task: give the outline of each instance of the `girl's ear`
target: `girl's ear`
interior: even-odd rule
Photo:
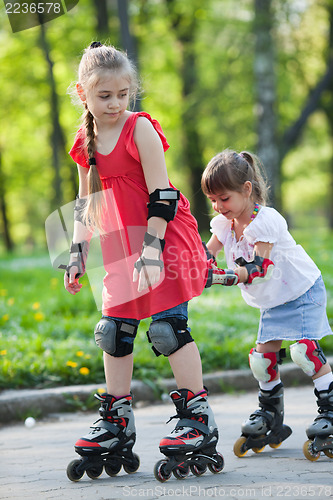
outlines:
[[[79,83],[76,84],[76,89],[80,99],[84,102],[86,99],[86,98],[82,85]]]
[[[245,196],[250,197],[252,193],[252,185],[251,181],[246,181],[243,186],[243,192]]]

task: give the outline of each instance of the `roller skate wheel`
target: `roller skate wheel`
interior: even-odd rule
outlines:
[[[320,456],[320,452],[314,452],[312,446],[313,441],[312,440],[308,440],[304,443],[303,448],[303,453],[306,458],[310,461],[314,461],[318,460]]]
[[[106,474],[107,474],[111,477],[115,477],[120,471],[122,467],[122,465],[120,461],[118,460],[112,460],[108,459],[106,462],[104,467],[105,469]]]
[[[123,467],[126,473],[130,474],[135,473],[138,469],[140,465],[140,459],[138,455],[137,454],[133,454],[134,460],[132,464],[130,465],[123,465]]]
[[[214,457],[217,461],[217,464],[211,464],[213,463],[208,464],[208,467],[211,472],[215,474],[218,473],[219,473],[223,470],[224,466],[224,459],[221,453],[218,452],[216,456]]]
[[[88,469],[86,471],[87,476],[91,479],[97,479],[102,474],[103,470],[103,465],[99,465],[101,466],[95,466]]]
[[[246,449],[244,449],[244,445],[247,439],[245,436],[241,436],[235,443],[233,449],[235,455],[240,458],[246,455],[248,450]]]
[[[191,465],[190,467],[192,474],[198,477],[204,474],[207,470],[207,465],[201,465],[197,464],[199,465]]]
[[[265,446],[264,446],[260,448],[255,447],[251,449],[253,450],[253,452],[258,454],[259,453],[260,453],[264,450]]]
[[[333,458],[333,449],[327,449],[323,450],[325,455],[329,458]]]
[[[261,453],[265,447],[266,446],[261,446],[263,447],[258,448],[260,447],[253,447],[252,449],[254,453]],[[265,435],[262,435],[258,437],[260,438],[258,439],[263,438],[265,437]]]
[[[81,464],[81,460],[77,459],[75,459],[70,462],[67,467],[67,475],[68,479],[74,482],[75,482],[79,481],[82,477],[84,473],[84,471],[80,472],[77,471],[78,466]]]
[[[276,449],[280,447],[282,443],[282,442],[278,443],[269,443],[269,446],[274,449]]]
[[[173,470],[173,474],[176,479],[180,479],[181,480],[186,478],[189,474],[190,470],[189,466],[180,466]]]
[[[168,460],[166,460],[162,459],[155,464],[154,471],[154,475],[157,480],[162,483],[170,479],[172,473],[166,474],[164,470],[164,466],[168,463]]]

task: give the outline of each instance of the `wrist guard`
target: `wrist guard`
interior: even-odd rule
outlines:
[[[61,269],[65,269],[68,276],[69,276],[72,267],[77,267],[78,271],[75,276],[75,280],[79,278],[85,274],[86,264],[89,248],[89,242],[84,241],[79,243],[72,243],[70,249],[70,260],[68,265],[59,265],[58,268]]]
[[[254,258],[252,262],[248,262],[242,257],[235,260],[236,264],[241,267],[245,267],[248,273],[248,278],[245,284],[254,284],[261,283],[270,279],[274,268],[274,264],[271,260],[258,256],[254,254]]]
[[[228,286],[237,285],[239,281],[239,278],[237,274],[235,274],[234,270],[230,269],[221,269],[216,266],[214,261],[211,258],[208,263],[209,265],[208,272],[208,276],[205,288],[207,288],[215,284],[219,284],[224,286]]]
[[[164,249],[165,245],[165,239],[160,239],[155,236],[151,235],[150,233],[146,232],[144,238],[142,250],[141,255],[134,265],[139,274],[143,266],[156,266],[160,267],[161,272],[165,264],[160,258],[160,256]],[[159,250],[159,258],[158,260],[145,258],[143,255],[144,249],[147,247],[151,247],[155,248]]]
[[[213,254],[209,251],[205,242],[203,241],[202,240],[202,244],[204,248],[206,255],[207,260],[212,262],[216,267],[217,265],[217,263],[215,258]]]
[[[177,212],[178,206],[178,202],[180,198],[180,192],[173,188],[169,188],[165,189],[157,189],[149,195],[148,212],[147,221],[152,217],[158,217],[162,218],[168,222],[172,221],[175,217]],[[159,201],[168,201],[170,204],[159,203]]]

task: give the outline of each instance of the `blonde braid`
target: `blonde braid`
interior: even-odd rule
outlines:
[[[103,207],[103,200],[104,200],[102,183],[96,166],[95,153],[96,149],[95,140],[94,117],[89,110],[85,102],[85,112],[83,117],[83,121],[86,132],[86,147],[87,149],[90,167],[88,175],[88,200],[85,208],[84,215],[85,224],[92,229],[96,227],[101,230]]]

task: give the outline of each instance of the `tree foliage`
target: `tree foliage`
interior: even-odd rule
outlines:
[[[9,248],[8,237],[18,246],[44,246],[44,221],[56,204],[71,201],[76,193],[76,168],[67,154],[80,121],[81,110],[73,105],[68,89],[76,79],[76,69],[83,50],[93,40],[100,39],[121,48],[126,34],[131,34],[142,82],[141,107],[160,121],[171,146],[167,154],[169,177],[191,200],[195,214],[205,228],[209,207],[198,200],[200,173],[213,154],[227,147],[258,152],[258,99],[255,76],[256,33],[255,0],[241,0],[236,4],[230,0],[185,1],[179,0],[131,0],[126,2],[128,9],[119,16],[119,3],[115,0],[80,0],[79,4],[66,14],[44,25],[13,34],[4,10],[0,11],[1,73],[0,107],[2,120],[0,140],[1,164],[1,210],[0,231],[3,237],[3,246]],[[271,25],[270,32],[275,52],[274,76],[276,88],[276,130],[280,141],[281,199],[285,211],[294,215],[316,212],[326,217],[332,194],[332,91],[333,85],[328,84],[319,96],[296,138],[290,142],[290,135],[308,104],[313,102],[319,85],[326,77],[331,84],[332,58],[332,0],[317,2],[313,0],[272,0]],[[128,33],[123,22],[126,13]]]

